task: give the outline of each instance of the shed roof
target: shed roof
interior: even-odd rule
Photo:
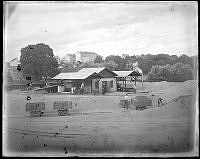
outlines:
[[[117,74],[117,76],[121,77],[125,77],[130,75],[133,71],[112,71]]]
[[[73,79],[82,80],[80,79],[85,79],[91,76],[96,75],[98,74],[94,73],[86,72],[88,73],[84,72],[85,73],[77,72],[72,72],[68,73],[61,73],[51,79],[64,79],[62,80],[67,79],[71,80]]]
[[[78,72],[82,72],[87,73],[87,72],[94,73],[94,72],[98,73],[105,69],[105,67],[100,67],[96,68],[84,68],[78,71]]]
[[[141,76],[142,74],[142,70],[139,68],[137,67],[132,70],[130,71],[112,71],[117,74],[118,77],[124,77],[138,75],[136,76]]]
[[[109,71],[116,76],[117,74],[110,70],[104,67],[100,67],[98,68],[84,68],[80,70],[77,72],[71,72],[65,73],[61,73],[52,78],[53,79],[64,79],[62,80],[66,79],[70,80],[75,79],[79,80],[88,78],[89,77],[104,77],[101,75],[97,73],[99,73],[105,69]]]
[[[20,60],[17,58],[12,59],[9,63],[10,63],[10,66],[18,66],[20,64]]]
[[[116,75],[118,74],[114,73],[115,72],[108,69],[105,67],[99,67],[97,68],[84,68],[78,71],[78,72],[85,73],[89,73],[87,72],[93,73],[97,73],[97,74],[104,70],[105,69],[112,73],[112,74]]]

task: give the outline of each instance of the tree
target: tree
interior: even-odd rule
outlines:
[[[149,72],[147,77],[149,80],[160,81],[169,81],[182,82],[187,80],[191,80],[195,77],[194,76],[192,69],[190,65],[186,65],[181,63],[177,63],[174,65],[170,65],[162,66],[156,65],[152,67],[150,72]]]
[[[107,56],[105,59],[106,63],[107,62],[113,61],[117,66],[117,68],[115,69],[120,70],[126,70],[127,64],[128,64],[128,60],[124,58],[120,57],[122,56],[114,55],[109,55],[111,56]]]
[[[184,54],[183,54],[179,57],[178,58],[178,62],[185,64],[190,64],[188,65],[192,66],[192,59],[188,56]]]
[[[31,76],[36,80],[41,80],[43,76],[46,81],[47,79],[47,77],[53,77],[59,73],[60,73],[59,69],[58,68],[58,62],[56,58],[55,59],[53,51],[48,45],[41,43],[34,45],[29,45],[26,47],[21,49],[21,54],[20,59],[22,72],[26,75]]]
[[[117,65],[114,61],[109,61],[107,62],[106,62],[102,65],[105,67],[113,71],[117,69],[118,66]]]
[[[152,57],[147,56],[149,57],[142,56],[144,57],[140,56],[138,58],[137,56],[138,66],[138,67],[142,69],[144,74],[146,74],[150,71],[152,66],[154,65],[154,61],[153,61]]]
[[[98,57],[97,55],[94,61],[94,63],[102,63],[103,61],[103,60],[102,56],[98,55]]]

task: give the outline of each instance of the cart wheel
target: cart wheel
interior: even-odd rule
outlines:
[[[40,112],[40,117],[41,117],[44,112]]]
[[[58,113],[59,116],[62,116],[62,111],[59,110]]]

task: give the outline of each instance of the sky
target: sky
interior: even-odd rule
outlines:
[[[157,2],[152,2],[61,2],[10,2],[4,3],[4,50],[5,48],[4,54],[5,60],[8,61],[16,57],[20,58],[20,49],[30,44],[44,43],[50,46],[53,50],[55,55],[62,57],[69,53],[74,53],[78,51],[87,51],[94,52],[104,57],[111,55],[119,55],[126,54],[133,55],[166,53],[172,55],[177,55],[186,54],[190,56],[198,54],[198,20],[198,9],[197,2]]]

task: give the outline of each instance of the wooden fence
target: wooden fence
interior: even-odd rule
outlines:
[[[7,84],[9,85],[5,85],[4,87],[6,91],[19,90],[27,90],[28,86],[27,84]],[[46,86],[45,83],[32,83],[32,88],[37,87],[44,88]],[[52,82],[48,84],[51,86],[54,86],[58,83]]]

